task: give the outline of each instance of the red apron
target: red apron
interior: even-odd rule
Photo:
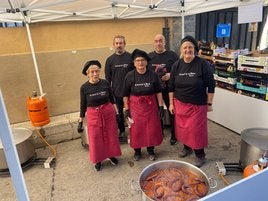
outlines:
[[[107,103],[97,107],[87,107],[87,126],[88,130],[89,148],[89,153],[90,160],[94,163],[100,162],[107,158],[119,156],[121,155],[121,151],[118,136],[118,130],[116,120],[116,116],[114,107],[111,103]]]
[[[130,147],[135,148],[139,148],[160,145],[163,139],[162,131],[159,114],[158,113],[158,106],[155,93],[154,95],[144,96],[130,96],[129,103],[129,107],[131,116],[134,121],[130,130]]]
[[[207,117],[207,105],[195,105],[187,103],[183,103],[176,99],[174,99],[174,110],[175,126],[175,130],[176,138],[182,143],[192,148],[193,149],[201,149],[207,146],[208,144],[208,140]]]

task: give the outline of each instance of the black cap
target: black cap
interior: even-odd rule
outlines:
[[[91,60],[86,62],[82,71],[82,74],[87,75],[86,71],[88,70],[89,66],[93,65],[97,65],[100,69],[101,67],[101,65],[99,61],[97,60]]]
[[[146,52],[139,49],[135,49],[132,53],[131,58],[132,56],[132,60],[133,60],[138,57],[142,57],[146,59],[148,61],[152,60],[151,59]]]
[[[187,41],[192,43],[194,45],[196,53],[197,52],[199,51],[198,43],[197,42],[192,36],[188,35],[184,37],[181,41],[181,46],[184,42],[188,42]]]

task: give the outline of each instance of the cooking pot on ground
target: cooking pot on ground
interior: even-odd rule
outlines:
[[[241,132],[241,141],[240,154],[240,158],[239,162],[241,166],[243,169],[247,166],[251,164],[255,161],[262,157],[262,154],[263,156],[265,150],[268,150],[268,129],[266,128],[248,128],[250,129],[246,129]]]
[[[35,156],[34,142],[33,141],[32,135],[32,131],[28,129],[24,128],[13,128],[11,129],[14,141],[17,151],[19,160],[22,167],[26,166],[29,163],[34,160]],[[4,151],[3,146],[1,139],[0,140],[0,171],[6,170],[9,168],[8,167]]]
[[[161,169],[176,168],[180,170],[185,170],[191,172],[196,175],[203,181],[204,181],[207,188],[207,192],[208,192],[210,188],[215,188],[217,185],[215,180],[209,179],[203,171],[195,166],[189,163],[183,161],[175,160],[161,160],[163,161],[156,162],[150,165],[143,169],[139,176],[139,187],[142,192],[142,201],[153,201],[153,199],[152,199],[146,195],[142,188],[142,185],[147,176],[151,173],[157,170]]]

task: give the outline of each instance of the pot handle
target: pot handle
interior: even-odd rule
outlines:
[[[131,189],[137,191],[141,192],[139,191],[141,191],[139,186],[139,182],[134,180],[131,180]]]
[[[210,188],[216,188],[217,186],[217,182],[213,177],[209,177],[211,178],[208,178],[208,181]]]

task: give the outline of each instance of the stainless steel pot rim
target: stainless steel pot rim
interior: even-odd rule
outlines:
[[[148,167],[155,166],[156,164],[167,163],[169,162],[174,163],[172,162],[177,163],[178,163],[178,162],[182,164],[188,165],[192,167],[197,170],[202,171],[201,169],[195,166],[190,163],[184,161],[178,160],[161,160],[156,162],[155,162],[145,167],[146,168],[150,168]]]
[[[26,140],[30,137],[31,137],[32,133],[32,131],[26,128],[11,128],[12,136],[13,134],[13,139],[15,144],[18,144],[25,141]],[[3,149],[3,145],[1,139],[0,140],[0,149]]]
[[[209,188],[215,188],[217,185],[217,184],[215,180],[213,182],[212,178],[208,178],[206,174],[199,168],[187,162],[178,160],[161,160],[163,161],[158,161],[147,166],[143,169],[139,176],[139,182],[138,180],[139,185],[138,185],[140,192],[141,190],[143,200],[145,200],[154,201],[150,198],[149,198],[143,190],[142,187],[142,181],[152,172],[159,169],[170,168],[168,167],[174,168],[189,169],[197,174],[199,174],[205,181],[209,190]],[[211,187],[211,183],[214,186],[212,187]]]
[[[198,173],[199,171],[202,175],[203,176],[207,179],[207,181],[209,180],[208,176],[199,168],[187,162],[179,160],[160,160],[162,161],[158,161],[151,164],[145,167],[142,171],[139,176],[139,180],[141,180],[138,182],[141,182],[142,178],[142,176],[146,170],[147,170],[158,165],[164,164],[166,169],[168,166],[172,167],[174,166],[167,165],[171,163],[171,164],[175,164],[179,165],[178,164],[182,165],[187,166],[197,171]]]
[[[250,129],[246,129],[241,132],[241,139],[248,144],[254,146],[263,150],[268,150],[268,142],[267,144],[268,137],[268,128],[248,128]]]

